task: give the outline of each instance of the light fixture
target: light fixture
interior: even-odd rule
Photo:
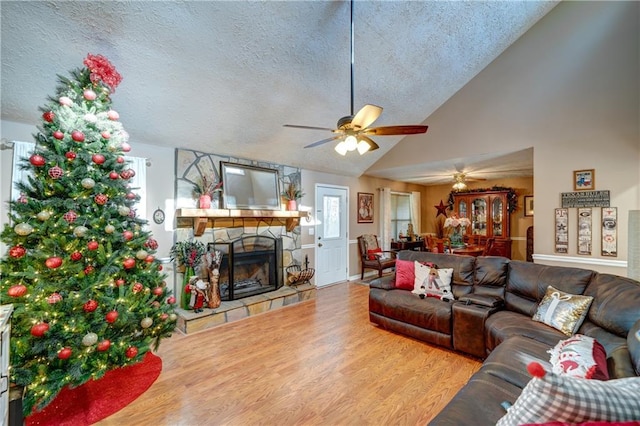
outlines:
[[[362,140],[360,140],[357,145],[357,149],[360,155],[362,155],[367,152],[371,149],[371,145],[366,141]]]
[[[340,141],[334,148],[337,153],[343,156],[345,156],[348,150],[347,149],[346,144],[344,141]]]
[[[463,173],[456,173],[455,175],[454,173],[454,178],[455,182],[452,188],[457,192],[463,190],[467,188],[467,186],[465,182],[465,174]]]
[[[358,143],[356,136],[352,135],[348,135],[345,139],[344,141],[347,151],[353,151],[357,149]]]

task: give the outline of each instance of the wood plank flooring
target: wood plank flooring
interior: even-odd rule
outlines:
[[[131,404],[98,424],[104,425],[317,425],[424,425],[438,413],[480,366],[480,362],[450,351],[383,330],[370,323],[368,317],[368,287],[362,284],[343,283],[319,289],[317,299],[186,336],[179,333],[162,342],[158,352],[163,361],[163,371],[151,388]]]

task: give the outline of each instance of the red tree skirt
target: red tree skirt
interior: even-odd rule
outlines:
[[[109,371],[100,380],[92,380],[78,387],[72,389],[68,387],[63,388],[54,400],[41,411],[28,416],[25,420],[27,426],[38,425],[66,425],[81,426],[93,424],[124,408],[142,394],[153,384],[160,374],[162,369],[162,359],[148,351],[143,360],[139,363]]]

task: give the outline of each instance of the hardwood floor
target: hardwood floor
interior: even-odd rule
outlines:
[[[162,343],[157,354],[163,359],[163,371],[151,388],[126,408],[102,421],[99,425],[337,425],[424,425],[435,416],[480,366],[480,362],[450,351],[383,330],[370,323],[368,317],[368,287],[362,284],[344,283],[319,289],[316,299],[187,336],[177,333]]]

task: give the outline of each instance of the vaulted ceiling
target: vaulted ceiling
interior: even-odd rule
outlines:
[[[1,1],[1,61],[2,119],[36,125],[41,117],[38,109],[55,90],[57,74],[66,75],[73,68],[80,67],[87,53],[105,55],[124,77],[112,98],[135,149],[136,142],[169,147],[178,147],[280,163],[320,171],[356,176],[361,175],[395,145],[403,140],[398,136],[373,137],[381,149],[359,156],[356,152],[342,158],[334,151],[332,142],[309,150],[303,146],[332,135],[328,132],[285,128],[282,124],[297,124],[333,128],[340,117],[350,114],[350,3],[339,1],[313,1],[135,2]],[[428,117],[558,3],[554,2],[523,1],[356,1],[354,5],[355,51],[355,110],[368,103],[383,106],[385,110],[374,125],[429,124]],[[532,169],[531,159],[521,159],[522,153],[499,153],[476,158],[454,158],[446,164],[425,164],[388,178],[426,184],[440,182],[430,177],[459,164],[489,173],[509,155],[519,169]],[[428,134],[412,137],[421,137],[428,144]]]

